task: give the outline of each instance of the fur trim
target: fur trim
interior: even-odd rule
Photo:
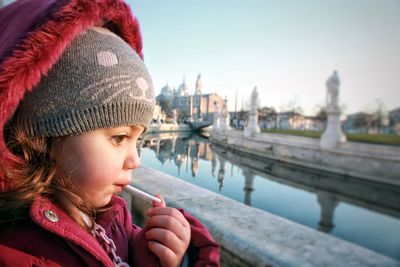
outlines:
[[[103,25],[113,31],[126,41],[138,54],[142,59],[142,41],[138,22],[131,12],[129,7],[121,0],[71,0],[53,14],[47,14],[46,21],[30,33],[21,43],[18,48],[13,50],[8,58],[4,59],[0,64],[0,158],[0,191],[6,191],[11,188],[5,181],[4,171],[15,163],[21,160],[11,153],[6,146],[4,138],[4,126],[12,116],[25,93],[32,90],[40,81],[42,75],[46,75],[65,49],[79,33],[94,25]]]

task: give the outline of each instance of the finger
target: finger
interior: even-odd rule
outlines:
[[[182,226],[186,227],[190,226],[188,222],[181,212],[174,208],[171,208],[167,207],[165,208],[152,208],[148,209],[147,214],[150,218],[156,216],[163,215],[170,216],[174,218],[179,221],[182,225]]]
[[[148,246],[149,250],[153,252],[160,260],[162,266],[176,266],[178,261],[177,262],[177,257],[173,251],[161,244],[157,242],[153,241],[148,241]]]
[[[166,207],[165,201],[163,197],[159,194],[158,194],[155,196],[161,200],[161,203],[155,202],[157,201],[152,201],[152,206],[155,207]]]
[[[157,242],[162,244],[167,247],[175,253],[182,253],[182,249],[184,248],[185,244],[185,242],[181,241],[174,233],[168,230],[160,228],[153,228],[147,231],[146,230],[145,236],[147,240],[152,241],[157,241]]]
[[[152,217],[147,221],[146,226],[149,228],[160,228],[168,230],[173,232],[178,238],[182,240],[186,240],[187,238],[186,237],[190,231],[190,229],[188,225],[183,225],[180,221],[173,217],[166,215],[159,215]]]

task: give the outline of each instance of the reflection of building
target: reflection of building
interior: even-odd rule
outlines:
[[[156,98],[158,102],[162,101],[166,101],[170,104],[170,109],[176,109],[178,121],[190,120],[191,119],[196,120],[200,120],[213,121],[213,115],[215,107],[213,102],[217,102],[220,108],[223,104],[223,99],[219,95],[215,94],[203,94],[203,82],[199,73],[195,86],[195,92],[192,96],[190,93],[190,89],[186,82],[185,76],[181,85],[177,88],[179,89],[171,88],[168,84],[161,89],[161,93]]]
[[[157,159],[161,162],[167,162],[166,166],[173,165],[180,170],[186,170],[184,180],[191,174],[201,178],[196,180],[195,184],[208,184],[211,178],[216,190],[225,191],[225,195],[232,194],[235,183],[241,185],[243,202],[248,205],[260,206],[260,199],[267,199],[265,194],[271,189],[260,187],[259,181],[263,178],[311,193],[315,194],[320,208],[320,216],[316,222],[319,230],[326,232],[332,232],[334,225],[335,208],[342,202],[379,212],[396,218],[400,218],[399,188],[382,183],[378,183],[370,181],[364,183],[362,180],[327,172],[322,172],[273,160],[260,159],[243,154],[229,148],[213,144],[210,150],[208,140],[197,136],[181,135],[166,133],[164,134],[156,134],[145,136],[144,144],[153,151],[158,151]],[[243,179],[230,179],[226,169],[237,167],[238,173],[242,170]],[[208,168],[205,159],[209,161]],[[203,183],[203,179],[208,181]]]
[[[155,151],[157,159],[163,164],[168,161],[173,161],[178,168],[178,174],[182,168],[186,167],[186,171],[188,171],[189,165],[189,161],[191,162],[190,167],[193,177],[197,177],[199,170],[199,160],[202,159],[209,161],[212,159],[212,151],[209,146],[208,143],[200,138],[190,140],[188,135],[179,136],[175,133],[165,133],[167,134],[147,135],[143,143],[143,147],[148,147]]]

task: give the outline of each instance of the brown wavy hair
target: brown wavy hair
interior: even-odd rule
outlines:
[[[71,218],[89,232],[90,229],[83,220],[79,211],[81,211],[88,215],[93,221],[96,215],[96,210],[88,206],[81,196],[81,192],[70,177],[56,177],[56,164],[50,155],[51,148],[54,143],[60,141],[63,137],[56,138],[46,137],[31,137],[21,122],[15,122],[8,126],[5,132],[6,140],[8,148],[16,155],[20,157],[22,161],[13,165],[13,167],[6,170],[6,178],[13,183],[17,185],[13,190],[0,193],[0,225],[13,225],[24,221],[29,220],[29,209],[36,195],[42,195],[47,197],[52,201],[60,206]]]

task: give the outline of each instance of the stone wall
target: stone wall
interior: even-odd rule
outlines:
[[[153,195],[159,193],[163,195],[169,206],[183,208],[201,220],[208,228],[216,240],[222,245],[221,262],[222,266],[238,267],[245,266],[278,266],[282,267],[315,266],[400,266],[400,262],[380,254],[290,221],[255,208],[250,207],[207,190],[187,183],[177,178],[146,167],[140,167],[133,172],[133,185]],[[146,219],[144,213],[150,205],[147,201],[124,191],[123,195],[127,200],[134,215],[134,222],[141,223]]]
[[[226,131],[228,132],[213,134],[210,142],[225,146],[231,150],[245,152],[261,158],[268,158],[297,165],[349,176],[395,185],[400,185],[400,147],[395,147],[379,145],[374,145],[349,142],[342,144],[339,148],[329,149],[321,149],[319,145],[319,139],[308,138],[266,133],[257,134],[250,137],[245,137],[242,132],[236,131]]]

